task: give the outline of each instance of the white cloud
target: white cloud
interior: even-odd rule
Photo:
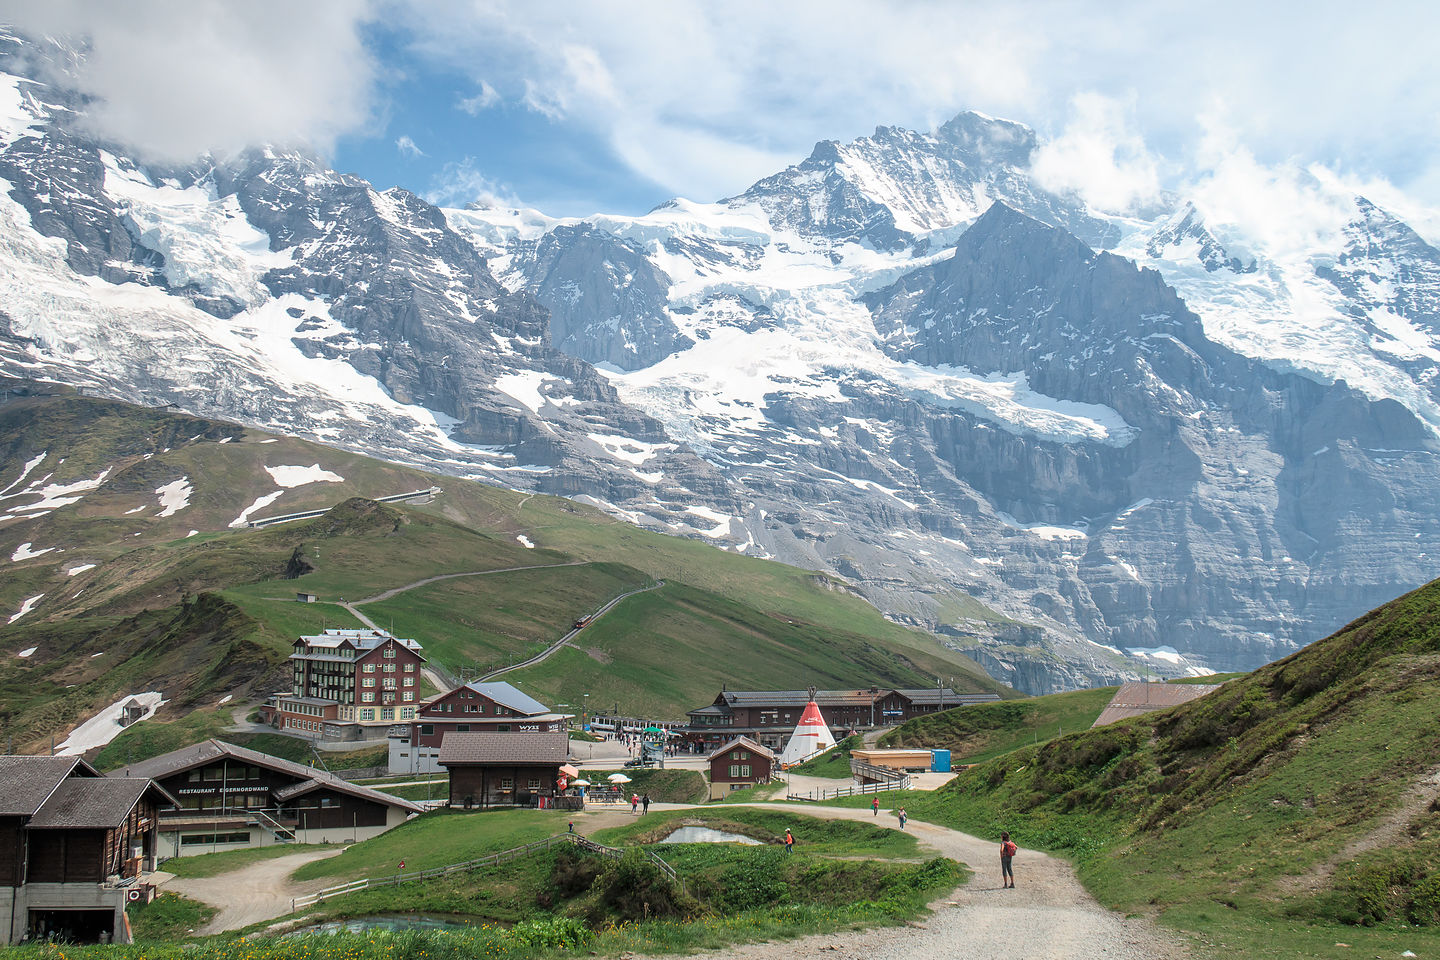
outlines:
[[[484,79],[479,79],[479,91],[472,97],[460,99],[457,104],[458,108],[471,116],[477,116],[484,111],[498,105],[502,98],[496,89]]]
[[[395,145],[400,154],[408,159],[426,156],[425,152],[419,148],[411,137],[407,135],[402,135],[395,141]]]
[[[124,3],[92,3],[81,0],[0,0],[0,17],[31,37],[64,36],[85,42],[85,55],[69,67],[74,75],[64,80],[94,98],[84,121],[97,135],[129,146],[147,160],[186,162],[205,152],[225,154],[265,142],[327,151],[338,136],[363,128],[371,119],[371,89],[376,67],[361,38],[361,25],[371,14],[368,0],[319,0],[297,4],[282,0],[249,0],[244,4],[219,0],[140,0]]]
[[[1122,208],[1140,201],[1170,171],[1154,157],[1185,158],[1200,139],[1193,118],[1216,98],[1234,106],[1237,133],[1262,163],[1273,164],[1294,156],[1335,159],[1359,175],[1384,175],[1401,185],[1440,190],[1440,175],[1429,158],[1440,154],[1440,88],[1432,68],[1431,38],[1440,32],[1440,4],[1372,4],[1360,14],[1342,0],[1317,0],[1304,6],[1220,0],[1201,6],[1170,0],[1115,0],[1104,8],[1047,0],[985,5],[901,0],[800,0],[784,4],[745,0],[720,5],[684,0],[643,0],[601,5],[532,4],[511,0],[391,0],[425,56],[524,94],[523,105],[559,123],[579,124],[611,141],[618,155],[669,190],[702,200],[740,191],[752,167],[716,159],[731,155],[802,157],[817,139],[848,139],[887,123],[927,130],[966,108],[1019,119],[1062,141],[1048,154],[1049,176],[1083,190],[1102,206]],[[1106,101],[1125,105],[1122,112],[1095,106]],[[1078,89],[1102,99],[1073,98]]]
[[[443,207],[460,207],[472,202],[487,206],[519,207],[523,206],[510,189],[483,174],[472,157],[467,156],[460,161],[446,163],[441,172],[432,181],[430,188],[422,196],[427,202]]]
[[[1128,213],[1159,196],[1161,189],[1158,161],[1148,150],[1142,137],[1132,128],[1128,108],[1115,100],[1093,92],[1076,94],[1072,101],[1072,117],[1061,135],[1045,143],[1035,152],[1032,162],[1033,173],[1040,184],[1055,192],[1075,192],[1093,209],[1111,213]]]

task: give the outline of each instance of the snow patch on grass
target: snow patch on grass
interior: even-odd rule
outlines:
[[[7,624],[13,624],[34,609],[35,605],[42,599],[45,594],[42,594],[26,599],[22,604],[19,610],[8,619]]]
[[[12,554],[11,559],[12,562],[17,562],[41,556],[56,549],[57,548],[44,548],[37,550],[32,549],[32,543],[28,541],[20,544]]]
[[[80,754],[90,749],[108,744],[124,729],[119,722],[125,705],[133,699],[146,709],[143,715],[129,725],[151,718],[158,709],[166,703],[161,692],[146,692],[124,696],[77,727],[56,751],[58,755],[71,756]]]
[[[318,482],[343,483],[344,477],[322,468],[317,463],[309,466],[291,465],[265,466],[265,469],[279,486],[287,489]]]
[[[188,477],[183,477],[177,480],[157,488],[154,492],[160,496],[161,512],[157,514],[157,518],[166,518],[189,506],[189,498],[193,492],[193,488]]]

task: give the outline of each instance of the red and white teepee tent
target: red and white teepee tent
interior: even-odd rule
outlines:
[[[800,762],[830,747],[834,746],[836,742],[828,726],[823,719],[818,707],[813,698],[814,694],[812,689],[810,699],[790,739],[782,751],[779,759],[782,766]]]

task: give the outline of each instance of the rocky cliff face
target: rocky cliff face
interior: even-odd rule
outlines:
[[[808,159],[719,204],[672,201],[643,216],[561,221],[518,209],[438,210],[402,189],[379,191],[306,155],[259,149],[233,162],[180,171],[149,169],[66,126],[79,101],[23,78],[44,46],[0,42],[1,93],[16,102],[0,130],[0,373],[45,377],[275,429],[457,474],[589,500],[632,522],[841,575],[895,619],[930,629],[1021,689],[1037,693],[1136,676],[1247,668],[1281,655],[1436,574],[1440,437],[1440,256],[1404,223],[1360,198],[1330,248],[1280,259],[1186,203],[1144,221],[1112,221],[1034,184],[1028,169],[1037,138],[1022,125],[966,113],[928,135],[888,127],[850,144],[822,143]]]

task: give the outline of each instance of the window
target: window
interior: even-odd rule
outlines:
[[[539,778],[530,778],[528,781],[528,788],[532,790],[538,790],[542,784]]]
[[[409,687],[414,686],[415,682],[415,677],[405,677],[403,680],[403,685]]]
[[[360,717],[361,721],[374,721],[374,708],[362,708],[360,711]]]
[[[362,693],[362,703],[373,703],[375,699],[375,694],[369,690]]]
[[[250,843],[250,835],[247,831],[240,833],[200,834],[182,835],[180,841],[182,846],[198,845]]]
[[[501,778],[500,784],[502,790],[509,790],[513,789],[514,782],[512,778]]]
[[[363,665],[363,673],[375,673],[375,664],[371,663],[367,663]]]
[[[496,728],[498,732],[510,732],[512,727],[508,724],[499,724]]]
[[[416,665],[413,662],[404,664],[404,671],[408,673],[414,673]]]
[[[207,781],[218,781],[223,779],[223,767],[212,767],[204,770],[204,779]]]
[[[188,782],[199,782],[201,779],[201,771],[197,768],[188,772]]]
[[[456,732],[467,732],[471,729],[469,724],[459,724],[456,728]]]
[[[387,659],[394,659],[396,655],[395,648],[392,646],[387,646],[384,651],[383,656]]]
[[[736,750],[732,752],[732,759],[739,760],[745,760],[749,758],[749,753],[744,750]]]
[[[740,773],[740,777],[748,779],[751,775],[751,766],[748,764],[744,764],[739,767]]]
[[[392,677],[384,677],[382,680],[382,688],[386,690],[395,690],[397,687],[396,678]]]
[[[381,707],[381,720],[395,720],[395,712],[394,707]]]
[[[405,720],[413,719],[415,715],[415,707],[403,707],[401,714],[401,719],[407,719]]]
[[[420,735],[433,735],[434,731],[434,724],[422,724],[419,728]]]
[[[386,663],[383,668],[383,672],[388,673],[392,673],[396,672],[396,665],[392,663]]]
[[[738,779],[740,776],[740,766],[737,764],[732,764],[729,768],[729,776],[733,779]]]
[[[410,690],[406,690],[403,695],[403,699],[408,702],[414,700],[414,692]]]
[[[366,688],[375,688],[375,678],[371,677],[366,677],[368,678],[364,678],[362,686]]]

